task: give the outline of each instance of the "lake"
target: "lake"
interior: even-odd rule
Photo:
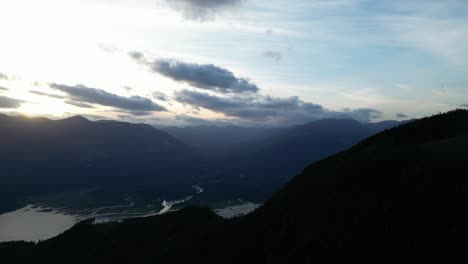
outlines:
[[[56,236],[72,227],[76,222],[92,216],[98,222],[119,221],[127,218],[144,217],[163,214],[171,211],[172,207],[177,204],[181,204],[193,198],[191,195],[185,199],[170,201],[163,200],[162,209],[159,209],[136,213],[131,211],[134,206],[133,201],[128,204],[95,208],[78,211],[67,211],[67,214],[62,213],[66,210],[43,207],[30,204],[18,210],[0,215],[0,242],[24,240],[25,241],[34,241],[45,240]],[[221,208],[214,210],[217,214],[225,218],[230,218],[247,214],[258,208],[262,204],[258,204],[247,202],[239,201],[234,205]],[[118,210],[111,212],[108,210]]]
[[[71,215],[66,215],[55,210],[29,205],[18,210],[0,215],[0,242],[21,240],[30,241],[36,241],[48,239],[58,235],[64,231],[72,227],[76,222],[77,218]]]

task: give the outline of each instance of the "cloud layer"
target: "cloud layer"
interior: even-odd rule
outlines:
[[[144,54],[140,52],[132,52],[128,54],[137,62],[148,67],[153,72],[158,73],[175,81],[189,84],[196,89],[190,90],[186,89],[175,91],[172,99],[191,108],[191,114],[194,108],[198,114],[201,107],[222,114],[238,123],[250,123],[257,122],[281,125],[298,124],[324,118],[352,118],[364,122],[368,122],[375,118],[381,117],[382,112],[374,109],[366,108],[351,110],[345,110],[340,112],[327,110],[320,105],[306,102],[295,96],[284,98],[278,98],[267,95],[261,95],[259,87],[247,79],[237,77],[229,70],[210,64],[202,64],[188,63],[172,59],[158,59],[151,61],[146,59]],[[171,99],[161,92],[155,92],[152,98],[162,101],[167,101]],[[276,60],[281,59],[281,54],[270,51],[263,55]],[[199,123],[198,119],[190,119],[185,116],[185,121],[195,120]],[[202,92],[197,89],[206,90],[206,92]]]
[[[22,103],[26,102],[25,101],[20,100],[4,96],[0,96],[0,108],[10,109],[11,108],[16,108],[20,107]]]
[[[352,118],[364,122],[369,122],[371,119],[380,117],[382,113],[378,110],[366,108],[339,112],[331,111],[326,109],[320,105],[302,101],[299,97],[295,96],[287,98],[277,98],[269,96],[264,96],[256,94],[252,95],[243,95],[224,97],[212,95],[206,93],[188,90],[183,90],[175,93],[174,99],[179,102],[197,108],[201,107],[231,117],[235,117],[243,120],[247,120],[259,122],[264,122],[283,125],[288,124],[298,124],[324,118]]]
[[[82,108],[95,108],[92,105],[81,102],[70,100],[66,100],[65,103],[67,103],[67,104]]]
[[[262,53],[262,55],[263,57],[272,59],[276,61],[279,61],[283,59],[283,54],[280,52],[269,50]]]
[[[164,0],[168,5],[175,10],[181,12],[184,18],[192,20],[203,21],[211,20],[215,19],[216,15],[221,12],[234,9],[238,7],[242,4],[243,0]]]
[[[134,52],[129,54],[132,58],[140,63],[147,65],[152,71],[158,73],[175,81],[186,83],[197,88],[223,93],[255,93],[259,91],[258,87],[247,79],[235,76],[234,73],[226,69],[210,64],[202,64],[188,63],[173,59],[157,59],[153,61],[146,61],[142,53]]]
[[[159,91],[154,91],[152,95],[155,100],[164,101],[168,101],[169,97],[165,94],[164,93]]]
[[[29,90],[30,93],[42,96],[45,96],[58,99],[65,99],[66,97],[62,95],[54,94],[38,91],[31,90],[30,92]]]
[[[167,111],[164,107],[157,104],[151,101],[150,99],[138,96],[125,97],[110,93],[103,90],[102,89],[90,88],[83,85],[70,86],[61,84],[57,84],[53,83],[50,87],[59,91],[66,93],[70,99],[81,104],[83,103],[96,104],[104,106],[108,106],[130,111]],[[70,104],[70,101],[66,102]]]

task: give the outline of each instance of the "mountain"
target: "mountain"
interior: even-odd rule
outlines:
[[[0,115],[0,164],[4,175],[0,180],[0,211],[7,211],[25,203],[25,198],[33,196],[35,201],[38,195],[52,194],[74,190],[96,190],[119,196],[129,191],[140,196],[150,192],[153,198],[160,196],[178,198],[192,192],[191,185],[202,184],[208,191],[197,197],[206,202],[237,199],[262,200],[267,198],[293,175],[304,168],[310,162],[329,156],[358,142],[373,133],[369,128],[353,120],[321,120],[301,126],[286,128],[246,128],[233,126],[225,127],[203,126],[184,128],[165,128],[173,135],[148,125],[111,121],[90,121],[83,117],[76,116],[60,120],[52,120],[45,118],[31,118]]]
[[[468,110],[458,110],[411,122],[380,133],[347,150],[312,164],[292,180],[261,207],[251,214],[241,218],[223,220],[208,210],[201,208],[187,208],[172,214],[108,224],[93,224],[89,221],[80,224],[60,236],[35,245],[31,243],[0,243],[0,255],[3,263],[31,263],[35,262],[62,263],[256,263],[465,263],[468,258],[465,245],[468,241],[468,188]]]
[[[83,188],[123,189],[122,190],[149,188],[166,191],[179,184],[181,188],[194,184],[194,180],[187,176],[197,172],[197,158],[192,148],[169,135],[148,125],[109,121],[99,121],[93,122],[79,116],[72,117],[61,120],[52,120],[44,118],[31,118],[0,115],[0,165],[2,177],[0,179],[0,201],[33,195]]]
[[[281,128],[255,127],[227,126],[203,125],[197,125],[199,126],[175,127],[163,127],[160,129],[171,135],[183,142],[189,145],[208,152],[227,152],[236,145],[258,140],[264,137],[268,136],[276,131],[281,130]]]
[[[271,138],[273,139],[278,136],[286,137],[289,132],[303,129],[302,135],[306,136],[308,129],[311,133],[310,136],[321,136],[319,133],[331,130],[334,127],[338,127],[341,122],[344,127],[349,122],[358,123],[351,119],[324,119],[315,121],[302,125],[289,127],[245,127],[232,125],[228,126],[205,125],[201,125],[181,127],[172,126],[168,127],[160,127],[160,129],[189,145],[205,151],[213,152],[220,151],[229,152],[229,149],[236,149],[236,145],[253,145],[264,144],[266,139]],[[408,121],[397,121],[389,120],[376,123],[359,123],[368,130],[366,134],[374,134],[389,128],[391,128]]]
[[[350,119],[324,119],[297,126],[263,131],[262,136],[253,138],[249,141],[240,143],[231,147],[229,153],[220,154],[214,151],[210,158],[212,162],[209,167],[211,171],[209,175],[214,181],[218,181],[215,188],[209,188],[222,190],[219,195],[226,195],[233,196],[235,191],[245,197],[256,199],[250,195],[255,194],[264,199],[270,196],[272,192],[278,189],[296,174],[306,167],[310,163],[335,154],[348,148],[379,131],[396,126],[402,123],[395,121],[388,121],[380,123],[363,123]],[[212,192],[203,195],[217,195]]]
[[[7,211],[25,204],[25,198],[33,196],[35,201],[38,195],[52,194],[74,190],[97,190],[117,198],[128,192],[141,196],[149,193],[152,198],[170,197],[179,198],[193,191],[190,187],[196,184],[204,186],[208,191],[196,197],[206,202],[231,200],[240,198],[250,200],[264,200],[309,163],[331,155],[352,145],[374,133],[368,126],[349,119],[331,119],[315,121],[301,126],[285,128],[257,128],[201,126],[182,128],[166,128],[166,132],[147,125],[112,121],[91,121],[79,116],[58,120],[0,115],[0,163],[4,176],[0,180],[0,211]],[[386,122],[389,127],[395,122]]]

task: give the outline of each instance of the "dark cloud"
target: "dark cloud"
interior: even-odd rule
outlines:
[[[143,61],[144,59],[144,54],[140,52],[136,51],[131,51],[130,53],[129,51],[129,56],[135,60],[138,61]]]
[[[2,96],[0,96],[0,108],[4,108],[6,109],[13,108],[17,108],[21,106],[21,104],[25,102],[25,101],[20,100],[8,97]]]
[[[349,110],[341,112],[331,111],[324,108],[320,105],[304,102],[299,97],[295,96],[287,98],[277,98],[269,96],[263,96],[256,94],[247,96],[243,95],[224,97],[216,96],[200,92],[187,90],[183,90],[175,93],[174,98],[178,102],[189,105],[193,107],[199,107],[223,114],[230,117],[235,117],[240,119],[261,122],[274,123],[283,125],[303,123],[319,119],[328,118],[351,118],[363,122],[368,122],[375,118],[381,117],[382,113],[378,110],[366,108],[361,109]]]
[[[244,78],[236,77],[231,71],[211,64],[203,64],[187,63],[172,59],[157,59],[153,61],[146,61],[141,53],[134,52],[129,55],[139,62],[144,64],[150,67],[152,71],[156,72],[175,81],[183,82],[198,88],[224,93],[254,93],[259,91],[259,88],[248,80]]]
[[[45,96],[58,99],[65,99],[66,97],[66,96],[55,94],[48,93],[44,92],[31,90],[30,92],[29,90],[30,93],[42,96]]]
[[[10,78],[5,74],[0,72],[0,79],[4,79],[7,80]]]
[[[462,104],[461,107],[465,107],[468,108],[468,104]]]
[[[146,60],[143,53],[136,51],[129,52],[129,54],[134,60],[149,67],[153,71],[178,82],[184,82],[197,88],[215,91],[222,93],[255,93],[259,91],[258,87],[248,79],[235,76],[233,72],[218,66],[211,64],[204,64],[188,63],[173,59],[157,59],[152,61]]]
[[[283,58],[283,54],[280,52],[278,52],[269,50],[262,53],[262,55],[263,57],[271,59],[278,61],[282,60]]]
[[[249,96],[242,96],[220,97],[194,91],[184,90],[175,93],[175,100],[181,103],[204,108],[209,109],[213,111],[222,113],[228,116],[243,118],[253,120],[266,120],[271,117],[284,116],[291,112],[298,113],[302,112],[313,113],[319,113],[323,111],[323,108],[319,105],[303,102],[298,97],[280,98],[275,98],[268,96],[253,95]]]
[[[133,88],[129,86],[122,86],[123,90],[124,88],[129,94],[133,89]]]
[[[31,90],[30,93],[42,96],[45,96],[58,99],[65,99],[68,97],[62,95],[54,94],[38,91]],[[72,100],[66,100],[65,103],[71,105],[76,106],[82,108],[94,108],[92,105],[78,101]]]
[[[50,84],[51,88],[58,90],[67,94],[71,100],[86,103],[103,105],[131,111],[165,111],[165,108],[151,101],[150,99],[138,96],[125,97],[114,94],[109,93],[101,89],[91,88],[81,85],[71,86],[60,84]]]
[[[164,0],[168,5],[175,10],[181,12],[186,19],[201,21],[214,20],[217,14],[224,11],[228,10],[232,10],[238,7],[242,4],[243,0]]]
[[[158,91],[154,91],[152,95],[154,99],[161,101],[167,101],[169,99],[167,95],[162,92]]]
[[[95,108],[92,105],[77,101],[70,100],[66,100],[65,103],[67,103],[67,104],[82,108]]]
[[[405,114],[401,113],[397,113],[396,116],[398,118],[406,118],[409,117]]]

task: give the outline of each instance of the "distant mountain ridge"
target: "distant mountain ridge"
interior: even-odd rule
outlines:
[[[279,188],[292,177],[301,171],[310,163],[324,158],[344,150],[378,132],[406,123],[406,121],[387,121],[379,123],[361,123],[352,119],[324,119],[297,126],[264,130],[252,136],[247,140],[231,146],[229,150],[221,153],[211,150],[209,157],[214,163],[208,167],[214,168],[209,176],[215,181],[223,181],[215,186],[223,191],[219,195],[234,195],[233,189],[242,194],[257,194],[261,197],[267,198],[271,193]],[[191,132],[191,127],[186,129]],[[218,130],[222,135],[222,130]],[[183,141],[183,138],[178,138]]]
[[[177,184],[181,186],[194,184],[193,179],[186,176],[197,171],[197,158],[190,147],[164,132],[144,124],[135,124],[112,121],[98,121],[94,122],[78,116],[59,120],[52,120],[44,118],[29,118],[0,115],[0,166],[2,173],[0,180],[0,200],[13,199],[17,197],[91,187],[125,189],[153,187],[159,189]]]
[[[88,188],[109,189],[124,192],[131,191],[170,194],[184,196],[183,192],[191,192],[190,185],[203,184],[209,191],[199,195],[202,200],[227,200],[240,198],[256,200],[263,200],[311,162],[326,157],[344,149],[375,133],[368,125],[347,119],[329,119],[316,121],[300,126],[285,128],[265,128],[217,127],[203,126],[188,128],[173,128],[165,132],[145,124],[135,124],[108,120],[94,121],[78,116],[57,120],[0,115],[0,164],[4,175],[0,179],[0,211],[5,211],[4,204],[16,204],[15,200],[28,196]],[[397,124],[389,122],[384,127]]]
[[[171,126],[167,127],[157,127],[160,129],[170,134],[181,141],[199,149],[215,150],[221,148],[226,148],[238,144],[249,144],[256,141],[262,140],[263,138],[281,134],[293,129],[303,127],[312,126],[316,123],[337,121],[357,123],[354,119],[322,119],[320,120],[312,121],[301,125],[286,127],[248,127],[232,125],[230,126],[203,125],[198,125],[182,127]],[[360,123],[370,131],[369,133],[376,133],[395,126],[409,122],[411,120],[399,121],[389,120],[375,123]]]

